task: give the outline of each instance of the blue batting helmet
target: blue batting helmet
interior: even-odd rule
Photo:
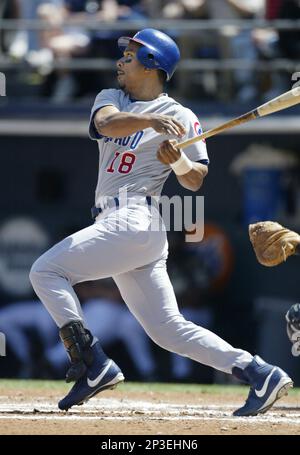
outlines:
[[[175,71],[178,62],[180,58],[180,52],[176,43],[167,35],[159,30],[148,28],[138,32],[132,37],[122,37],[118,39],[118,46],[122,49],[127,47],[130,41],[135,42],[142,45],[139,49],[136,55],[139,62],[147,68],[163,70],[167,76],[167,81],[169,81]]]

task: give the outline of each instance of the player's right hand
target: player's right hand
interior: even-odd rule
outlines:
[[[150,126],[157,132],[166,135],[175,136],[181,138],[186,134],[186,130],[183,124],[182,124],[173,117],[165,115],[155,114],[150,114]]]

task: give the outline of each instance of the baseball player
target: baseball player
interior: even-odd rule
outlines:
[[[153,196],[159,196],[169,173],[174,172],[180,184],[194,192],[200,188],[208,171],[208,158],[205,143],[200,141],[186,149],[186,154],[177,150],[172,140],[187,139],[201,132],[197,116],[163,92],[164,83],[172,77],[180,57],[178,46],[169,36],[155,29],[144,29],[131,37],[121,37],[117,42],[124,54],[117,62],[117,77],[119,89],[102,90],[98,95],[92,108],[90,122],[90,137],[98,142],[100,156],[98,181],[92,213],[95,218],[94,224],[66,238],[41,256],[32,266],[30,277],[35,291],[59,327],[60,337],[70,357],[71,365],[66,376],[66,382],[76,381],[71,390],[58,404],[60,410],[67,410],[74,405],[82,404],[101,391],[115,386],[124,380],[121,370],[102,350],[100,342],[88,329],[73,286],[78,282],[113,277],[127,306],[154,342],[166,349],[235,376],[251,386],[246,404],[236,411],[235,415],[246,416],[264,412],[293,385],[292,380],[282,370],[243,350],[236,349],[213,333],[184,319],[178,309],[175,295],[166,270],[168,250],[166,232]],[[125,191],[127,196],[125,205],[120,197]]]

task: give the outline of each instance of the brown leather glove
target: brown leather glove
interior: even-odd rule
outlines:
[[[249,235],[258,261],[263,265],[270,267],[277,265],[287,260],[288,256],[295,254],[297,245],[300,245],[300,235],[280,225],[279,223],[270,221],[264,221],[249,225]]]

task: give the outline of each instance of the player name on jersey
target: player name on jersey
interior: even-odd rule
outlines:
[[[121,146],[125,146],[128,150],[128,146],[131,150],[134,150],[138,145],[142,138],[144,134],[144,131],[139,131],[134,134],[134,135],[123,137],[115,138],[109,137],[99,134],[99,136],[98,140],[100,140],[104,138],[104,143],[112,142]]]

